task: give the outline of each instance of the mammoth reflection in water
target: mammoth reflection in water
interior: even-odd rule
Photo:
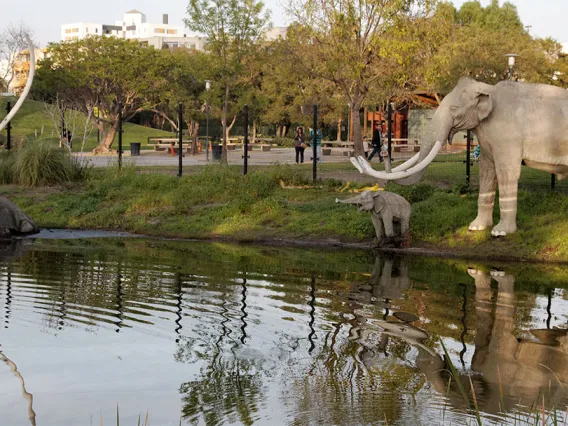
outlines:
[[[7,240],[0,240],[0,262],[6,261],[15,258],[19,257],[23,255],[32,247],[33,243],[33,239],[11,239]]]
[[[480,411],[488,413],[496,413],[510,410],[521,402],[529,406],[544,396],[546,405],[552,407],[568,400],[565,388],[568,383],[568,329],[533,329],[524,334],[518,334],[518,316],[514,288],[514,277],[501,271],[493,271],[489,274],[471,268],[468,273],[475,281],[475,329],[474,351],[470,367],[460,371],[462,383],[469,389],[469,375],[472,381]],[[396,311],[393,315],[400,320],[387,320],[390,304],[388,299],[399,299],[410,286],[407,263],[404,259],[396,261],[377,259],[369,288],[360,286],[358,293],[367,293],[367,297],[357,296],[357,301],[383,304],[386,313],[383,319],[368,318],[360,304],[354,311],[356,319],[350,334],[350,339],[362,345],[361,360],[368,366],[377,363],[382,351],[386,354],[387,339],[394,336],[417,348],[418,354],[413,361],[438,392],[448,396],[453,407],[464,408],[464,401],[457,387],[453,385],[448,395],[449,362],[429,347],[436,346],[435,341],[426,331],[411,324],[420,318],[410,314]],[[492,279],[497,282],[497,291],[491,288]]]

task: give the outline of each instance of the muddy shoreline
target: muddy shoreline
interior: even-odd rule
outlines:
[[[338,249],[371,250],[386,253],[433,257],[452,259],[458,259],[475,262],[490,262],[563,265],[568,265],[568,260],[554,260],[530,259],[512,256],[490,256],[478,255],[467,252],[461,252],[457,249],[448,250],[429,247],[407,247],[403,248],[377,247],[371,242],[346,242],[335,239],[286,239],[282,238],[264,239],[248,239],[225,237],[187,238],[179,238],[167,236],[140,234],[126,232],[102,230],[89,230],[46,228],[38,234],[20,237],[22,239],[60,240],[67,239],[72,239],[76,240],[85,239],[112,238],[136,238],[155,239],[171,241],[202,242],[223,242],[237,244],[250,244],[280,247],[287,247],[325,249],[338,250]]]

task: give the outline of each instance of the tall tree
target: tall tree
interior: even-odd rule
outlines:
[[[58,96],[93,117],[93,125],[101,131],[103,136],[101,142],[92,152],[99,154],[109,152],[119,127],[119,113],[126,122],[139,111],[153,107],[157,97],[152,95],[158,92],[168,85],[168,75],[164,72],[167,68],[159,58],[164,52],[145,47],[134,41],[124,40],[113,37],[91,37],[81,40],[49,45],[50,58],[43,62],[38,72],[39,87],[47,87],[41,82],[58,81],[66,84],[57,84]]]
[[[296,40],[291,46],[290,53],[296,56],[298,62],[314,77],[330,81],[345,97],[351,106],[356,155],[363,155],[362,133],[359,112],[371,88],[392,74],[392,70],[396,67],[396,55],[385,55],[386,51],[396,51],[400,46],[393,44],[391,33],[400,23],[411,23],[415,17],[425,15],[428,11],[429,0],[306,0],[290,0],[290,10],[299,25],[292,29],[292,38]],[[405,42],[414,43],[414,41],[399,39]]]
[[[218,82],[223,88],[223,109],[221,117],[223,133],[222,163],[227,164],[227,119],[229,111],[232,90],[239,85],[250,83],[250,76],[245,71],[245,65],[250,58],[254,56],[269,21],[269,14],[264,9],[264,2],[257,0],[190,0],[187,10],[188,18],[184,21],[190,29],[205,35],[208,40],[206,48],[216,59],[214,72],[218,75]]]
[[[7,91],[14,77],[14,66],[17,61],[19,53],[28,47],[26,39],[26,35],[31,36],[31,31],[23,23],[18,26],[10,25],[5,30],[0,33],[0,90]]]

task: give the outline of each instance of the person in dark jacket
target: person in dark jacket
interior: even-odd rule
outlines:
[[[302,127],[298,127],[296,130],[296,134],[294,139],[295,141],[296,163],[303,163],[304,161],[304,155],[305,147],[306,147],[304,134],[303,129]]]
[[[378,154],[380,162],[383,162],[383,158],[381,154],[382,144],[382,136],[380,131],[379,128],[376,128],[373,133],[372,139],[371,143],[373,147],[373,151],[371,153],[368,158],[368,161],[372,161],[371,160],[375,154]]]

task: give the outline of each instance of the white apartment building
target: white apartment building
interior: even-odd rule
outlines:
[[[280,38],[285,39],[287,34],[288,27],[273,27],[266,31],[265,36],[266,40],[270,41],[279,39]]]
[[[137,10],[132,10],[125,13],[121,21],[117,21],[113,24],[100,24],[96,23],[80,22],[72,24],[66,24],[61,26],[61,40],[66,41],[82,39],[89,36],[96,36],[98,35],[111,36],[128,39],[146,39],[154,37],[169,38],[179,38],[185,36],[183,26],[174,25],[170,25],[168,21],[168,14],[163,14],[162,24],[148,23],[145,14]]]

